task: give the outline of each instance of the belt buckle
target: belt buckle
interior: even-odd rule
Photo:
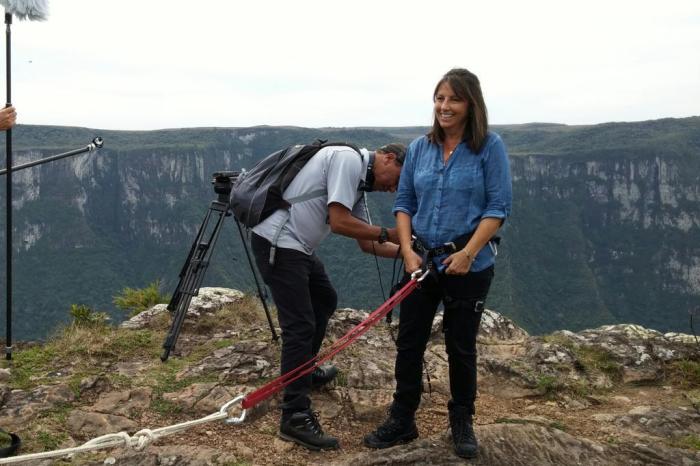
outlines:
[[[415,235],[411,235],[412,246],[413,250],[418,253],[423,254],[425,251],[425,249]]]
[[[445,252],[449,254],[456,252],[457,249],[455,243],[450,241],[443,244],[443,247],[448,248],[450,250]]]

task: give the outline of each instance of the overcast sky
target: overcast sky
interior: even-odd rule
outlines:
[[[106,129],[148,129],[213,126],[292,125],[297,126],[399,126],[431,124],[432,91],[438,79],[451,67],[466,67],[480,77],[492,124],[539,122],[581,124],[700,115],[700,0],[468,1],[355,0],[351,1],[107,0],[49,0],[50,17],[46,22],[14,21],[12,28],[12,98],[22,123],[78,126]]]

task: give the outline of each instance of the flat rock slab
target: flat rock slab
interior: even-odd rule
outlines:
[[[467,464],[495,466],[550,466],[573,465],[599,466],[620,465],[640,465],[666,466],[670,464],[691,466],[700,462],[700,452],[695,453],[685,450],[669,448],[662,445],[655,445],[653,449],[642,445],[628,446],[607,446],[585,439],[580,439],[559,430],[531,424],[494,424],[483,426],[477,426],[476,431],[480,444],[478,457]],[[403,465],[461,465],[467,462],[454,454],[449,434],[444,434],[428,439],[420,439],[411,443],[382,450],[367,451],[339,461],[324,464],[338,466]]]
[[[67,422],[68,429],[74,438],[89,439],[112,433],[116,433],[121,431],[134,432],[138,427],[137,423],[125,417],[108,414],[90,412],[79,410],[75,410],[71,412]]]

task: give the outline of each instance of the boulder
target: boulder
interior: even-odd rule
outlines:
[[[226,288],[216,287],[204,287],[199,289],[199,294],[193,297],[187,310],[186,317],[191,318],[195,318],[205,313],[214,313],[223,307],[241,300],[245,296],[241,291]],[[158,304],[121,323],[122,328],[138,329],[147,327],[155,317],[167,311],[167,304]]]
[[[66,426],[73,437],[84,439],[90,439],[107,434],[123,431],[134,432],[138,426],[137,423],[123,416],[92,412],[80,410],[74,410],[70,414],[67,420]]]

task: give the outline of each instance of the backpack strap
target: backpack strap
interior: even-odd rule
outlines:
[[[291,215],[290,211],[291,205],[323,196],[327,191],[327,189],[318,189],[286,200],[290,206],[285,212],[285,218],[279,225],[271,242],[269,258],[269,265],[274,266],[278,240],[286,223],[288,222]],[[316,143],[322,147],[333,146],[346,146],[352,148],[360,157],[362,163],[364,160],[362,153],[355,146],[347,143],[328,143],[319,139]],[[365,202],[365,209],[366,207],[366,200]]]

